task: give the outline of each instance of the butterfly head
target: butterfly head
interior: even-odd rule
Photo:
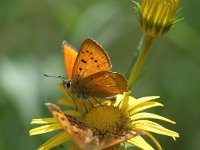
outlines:
[[[71,98],[76,100],[77,99],[84,101],[88,99],[88,97],[89,97],[87,93],[82,91],[77,91],[77,90],[75,87],[74,89],[71,83],[71,80],[63,80],[63,84],[64,86],[69,92],[71,96]]]

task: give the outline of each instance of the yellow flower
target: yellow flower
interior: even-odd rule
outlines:
[[[125,149],[127,146],[127,142],[130,145],[135,146],[141,149],[148,150],[153,150],[154,148],[145,141],[144,136],[149,137],[155,144],[158,150],[162,149],[158,141],[154,137],[151,133],[155,133],[168,136],[176,139],[179,135],[179,134],[162,126],[159,124],[149,119],[156,119],[164,121],[174,124],[176,123],[164,117],[157,115],[153,113],[143,112],[143,111],[153,107],[163,106],[161,103],[153,101],[160,97],[156,96],[146,97],[136,99],[127,93],[123,95],[117,95],[117,100],[107,100],[101,104],[100,104],[93,100],[89,101],[92,107],[88,107],[82,101],[77,101],[78,112],[76,110],[74,104],[67,91],[61,83],[59,86],[66,96],[66,98],[61,99],[57,102],[63,106],[67,106],[68,110],[64,111],[63,112],[73,128],[78,129],[82,127],[87,128],[89,133],[92,132],[92,134],[82,134],[87,141],[95,137],[95,141],[98,141],[95,146],[99,146],[97,149],[107,148],[111,146],[111,148],[118,147],[116,148],[120,149],[120,143],[123,143]],[[63,126],[61,122],[55,118],[44,118],[42,119],[33,119],[31,124],[39,124],[43,126],[32,129],[29,132],[30,135],[34,135],[41,134],[58,130],[62,130],[58,134],[53,137],[38,148],[40,150],[45,150],[50,149],[63,143],[70,141],[75,139],[69,136],[72,134],[63,129]],[[110,136],[106,136],[109,135],[116,135],[116,137]],[[116,138],[119,136],[124,138]],[[77,144],[79,142],[73,141]],[[55,110],[58,112],[61,110]],[[81,133],[86,131],[80,131]],[[73,108],[71,110],[68,108]],[[81,147],[78,145],[79,149]],[[74,148],[74,146],[70,148]]]
[[[179,0],[142,0],[142,4],[140,5],[138,2],[134,1],[133,1],[135,5],[135,9],[138,14],[138,16],[140,23],[142,29],[144,33],[150,35],[148,36],[157,37],[161,36],[164,34],[168,32],[177,20],[178,9],[179,5]]]

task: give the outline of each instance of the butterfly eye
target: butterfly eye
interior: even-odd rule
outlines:
[[[71,86],[71,81],[68,81],[66,84],[67,88],[70,88]]]
[[[63,80],[63,84],[66,88],[70,88],[71,86],[71,81]]]

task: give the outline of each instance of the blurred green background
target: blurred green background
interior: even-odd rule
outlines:
[[[61,0],[57,1],[53,0],[0,0],[0,150],[33,150],[50,138],[51,134],[42,135],[29,137],[28,131],[35,126],[29,124],[32,118],[51,117],[43,103],[48,100],[55,103],[57,99],[63,97],[62,93],[58,90],[57,85],[60,81],[59,79],[49,78],[43,77],[43,73],[54,75],[59,75],[66,76],[61,49],[61,41],[66,40],[78,49],[82,41],[87,37],[92,37],[102,44],[109,54],[111,58],[113,66],[112,70],[124,73],[126,73],[142,33],[141,33],[138,21],[133,9],[133,3],[129,0],[124,1],[108,0]],[[173,125],[165,123],[161,124],[180,133],[180,138],[175,142],[170,138],[163,136],[156,136],[165,150],[173,150],[177,149],[188,150],[188,149],[195,150],[200,149],[200,71],[199,67],[200,63],[200,55],[199,51],[200,43],[200,28],[199,11],[200,1],[195,1],[195,5],[190,1],[183,1],[182,4],[183,9],[181,14],[185,19],[177,23],[173,29],[165,36],[155,41],[144,67],[147,71],[136,83],[133,93],[136,98],[147,96],[158,95],[162,97],[158,100],[166,106],[163,108],[157,108],[152,111],[176,121],[177,125]]]

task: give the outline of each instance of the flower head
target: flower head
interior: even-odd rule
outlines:
[[[155,133],[168,136],[175,138],[179,137],[179,134],[171,130],[167,129],[153,121],[150,121],[150,119],[157,119],[165,121],[170,123],[175,124],[175,122],[161,116],[152,113],[142,112],[145,110],[150,108],[159,106],[163,106],[161,103],[153,101],[154,99],[158,98],[157,96],[151,97],[145,97],[138,99],[134,98],[127,93],[123,95],[118,95],[115,101],[111,100],[107,100],[100,104],[94,100],[90,100],[91,107],[85,107],[89,105],[85,105],[82,101],[77,101],[78,111],[75,111],[75,107],[72,100],[69,95],[67,90],[66,90],[61,83],[59,86],[64,93],[67,97],[58,101],[59,104],[63,105],[68,107],[68,110],[62,111],[56,106],[52,104],[46,104],[54,116],[55,118],[32,119],[31,124],[45,124],[45,125],[35,128],[29,131],[30,135],[41,134],[62,129],[62,131],[49,140],[39,147],[39,150],[50,149],[56,146],[69,141],[74,141],[76,147],[80,149],[104,149],[110,147],[116,147],[120,148],[120,143],[124,143],[125,146],[127,142],[128,143],[142,149],[154,149],[144,140],[143,136],[147,136],[152,139],[156,146],[161,150],[161,146],[151,133]]]
[[[144,33],[150,35],[148,36],[157,37],[161,36],[164,34],[168,32],[177,20],[177,17],[179,5],[179,0],[142,0],[142,4],[140,5],[138,2],[134,1],[135,7],[136,12],[138,13],[138,17],[140,22],[141,27]]]

